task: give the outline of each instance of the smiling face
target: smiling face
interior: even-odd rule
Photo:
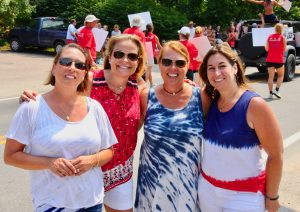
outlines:
[[[66,87],[65,86],[71,87],[77,89],[78,85],[83,82],[84,79],[87,72],[84,68],[84,70],[80,69],[80,65],[84,64],[85,66],[86,59],[84,55],[79,49],[73,48],[67,48],[62,50],[62,52],[57,62],[53,65],[52,74],[55,78],[55,87],[60,86]],[[65,61],[70,59],[72,62],[71,64],[67,64]],[[77,65],[74,64],[77,63]]]
[[[207,75],[209,82],[213,87],[219,91],[225,88],[233,83],[237,84],[235,75],[237,74],[237,67],[236,62],[233,66],[231,64],[226,57],[219,53],[217,53],[210,56],[207,63]]]
[[[137,60],[132,60],[133,58],[127,55],[130,54],[137,54],[138,56],[138,47],[133,41],[129,40],[122,40],[118,42],[117,42],[114,47],[110,56],[109,57],[109,62],[111,67],[111,71],[113,75],[116,75],[120,77],[125,77],[127,78],[133,74],[134,74],[138,65],[139,59]],[[115,52],[121,52],[125,54],[123,57],[119,58],[114,57]]]
[[[169,47],[164,47],[163,56],[162,54],[161,59],[159,63],[159,67],[164,83],[164,84],[168,85],[177,84],[182,84],[188,69],[188,63],[183,55]],[[171,64],[167,65],[163,62],[164,59],[169,60],[173,61],[172,62]],[[182,67],[182,61],[185,61],[185,63]]]

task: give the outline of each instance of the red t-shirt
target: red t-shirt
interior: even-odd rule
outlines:
[[[94,36],[91,28],[85,27],[78,33],[77,37],[77,41],[78,45],[79,45],[83,48],[89,48],[91,53],[91,55],[94,61],[96,60],[96,44]]]
[[[284,53],[285,49],[284,48],[284,44],[285,40],[283,35],[281,34],[271,34],[268,38],[267,40],[269,47],[268,53],[266,61],[268,62],[279,63],[284,63]]]
[[[135,75],[130,76],[125,89],[121,94],[116,94],[108,87],[103,70],[96,70],[94,74],[93,84],[91,93],[91,97],[99,102],[102,106],[107,114],[118,141],[118,143],[113,146],[114,152],[113,159],[102,167],[105,191],[108,191],[116,186],[126,182],[131,179],[133,171],[133,155],[137,141],[138,125],[140,118],[140,100],[138,88]]]
[[[189,70],[194,70],[192,71],[198,70],[199,66],[199,62],[196,59],[196,58],[198,55],[198,50],[195,45],[187,40],[180,40],[181,43],[187,48],[189,55],[190,61]]]
[[[132,28],[128,28],[124,30],[123,34],[134,34],[138,36],[139,38],[140,36],[140,41],[145,45],[146,40],[145,38],[145,34],[137,27],[130,27]]]

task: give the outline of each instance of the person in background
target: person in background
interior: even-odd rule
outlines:
[[[119,25],[117,24],[115,24],[113,30],[112,32],[111,30],[111,37],[115,36],[120,35],[122,34],[119,28]]]
[[[76,27],[75,29],[76,23],[77,23],[75,19],[71,19],[70,23],[68,27],[66,39],[67,39],[67,44],[71,43],[75,43],[76,41]]]
[[[144,126],[144,140],[141,147],[136,196],[135,205],[135,211],[146,211],[183,212],[188,211],[199,212],[197,192],[197,188],[199,173],[202,132],[204,125],[204,115],[208,109],[210,101],[199,87],[194,87],[184,82],[184,79],[188,70],[190,57],[187,50],[184,45],[177,41],[170,41],[165,44],[161,50],[158,60],[159,67],[163,81],[163,83],[147,90],[142,91],[141,98],[141,108],[142,112],[141,119],[145,119]]]
[[[212,47],[213,46],[216,44],[215,34],[215,31],[213,30],[211,25],[210,24],[207,28],[207,37]]]
[[[108,31],[108,25],[103,25],[103,30]]]
[[[204,55],[199,55],[199,51],[198,53],[198,57],[196,58],[195,65],[195,70],[200,70],[199,69],[200,67],[202,62],[203,56]],[[201,26],[197,26],[196,28],[195,26],[195,37],[193,38],[197,38],[203,36],[203,31]],[[195,77],[194,75],[194,80],[197,85],[202,86],[203,84],[202,80],[201,79],[199,74],[197,72],[199,71],[197,71]]]
[[[145,35],[140,29],[140,28],[144,22],[140,16],[136,15],[137,16],[134,16],[131,22],[131,27],[124,30],[123,34],[132,34],[137,35],[140,39],[141,42],[145,45],[146,40]]]
[[[236,26],[232,25],[230,27],[228,36],[227,41],[231,48],[234,49],[235,49],[236,42],[237,36],[235,31],[235,27]]]
[[[215,33],[216,44],[219,44],[223,42],[222,39],[222,33],[220,25],[219,24],[216,28]]]
[[[156,48],[158,48],[160,50],[162,47],[160,43],[159,39],[153,32],[154,29],[152,24],[147,24],[146,27],[146,32],[145,34],[146,38],[146,42],[151,42],[152,46],[153,54],[154,57],[156,53]],[[152,61],[150,62],[147,62],[146,69],[146,75],[145,79],[146,83],[149,80],[151,88],[153,86],[152,71],[153,64],[151,62],[154,62]]]
[[[96,25],[98,22],[100,20],[93,15],[87,15],[84,22],[85,23],[85,27],[84,27],[78,32],[77,37],[77,42],[87,53],[90,58],[89,61],[92,67],[97,65],[96,64],[95,62],[96,60],[96,44],[94,36],[92,30]]]
[[[263,5],[264,7],[264,18],[265,22],[273,22],[278,20],[276,15],[274,13],[274,6],[277,6],[282,7],[285,1],[286,0],[284,0],[280,3],[276,0],[245,0],[251,3],[257,4],[259,5]]]
[[[198,50],[194,44],[189,41],[190,32],[190,28],[186,27],[183,27],[178,31],[179,35],[179,41],[187,48],[189,55],[189,66],[188,70],[186,74],[187,79],[193,81],[194,77],[194,72],[197,72],[197,63],[196,59],[198,55]]]
[[[100,104],[88,97],[82,96],[81,92],[87,88],[89,67],[88,58],[81,47],[76,44],[68,44],[56,55],[46,84],[54,86],[52,90],[36,97],[36,101],[32,101],[21,104],[15,115],[8,133],[4,153],[4,160],[6,164],[29,170],[31,191],[35,212],[55,211],[74,211],[101,212],[104,195],[103,173],[100,167],[112,159],[113,155],[112,145],[116,144],[117,140],[106,113]]]
[[[279,124],[273,112],[264,99],[254,92],[250,90],[245,80],[243,65],[237,55],[226,42],[212,48],[206,55],[201,66],[200,74],[206,86],[205,91],[212,101],[207,117],[204,128],[204,148],[203,157],[201,163],[201,175],[199,178],[198,192],[201,211],[211,211],[215,212],[232,211],[247,211],[264,212],[265,208],[270,212],[278,211],[279,207],[278,194],[279,186],[282,174],[283,158],[283,142]],[[267,162],[265,163],[263,158],[262,149],[267,153]]]
[[[281,23],[277,23],[274,28],[275,28],[275,33],[270,35],[267,40],[267,42],[265,48],[268,53],[266,61],[267,61],[268,72],[269,76],[268,81],[269,94],[269,98],[273,98],[273,95],[280,99],[281,98],[281,94],[279,92],[280,87],[283,81],[284,75],[284,53],[286,49],[286,40],[284,36],[282,35],[284,27]],[[276,70],[278,75],[277,79],[276,86],[275,90],[273,90],[273,83],[275,72]]]
[[[190,29],[190,35],[189,39],[190,39],[194,38],[195,34],[195,26],[194,28],[195,24],[193,21],[189,21],[188,26]]]

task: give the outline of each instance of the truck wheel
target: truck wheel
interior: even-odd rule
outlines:
[[[55,53],[57,53],[63,48],[64,44],[65,43],[58,41],[60,42],[56,42],[54,45],[54,49]]]
[[[12,51],[17,52],[21,51],[23,49],[23,45],[22,44],[19,40],[18,38],[12,38],[10,42],[10,47]]]
[[[257,66],[258,71],[261,73],[266,73],[268,71],[267,68],[268,67],[262,66]]]
[[[285,68],[284,77],[284,81],[290,81],[294,78],[296,65],[296,60],[294,55],[293,54],[289,54],[287,60],[286,58]]]

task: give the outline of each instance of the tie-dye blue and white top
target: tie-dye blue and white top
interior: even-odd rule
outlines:
[[[183,109],[169,109],[160,104],[156,96],[153,88],[149,90],[148,105],[144,127],[145,138],[141,148],[140,159],[135,207],[135,211],[181,211],[193,211],[200,211],[197,198],[197,182],[199,174],[200,154],[202,135],[204,126],[202,106],[200,92],[199,88],[193,87],[192,95],[188,104]]]

